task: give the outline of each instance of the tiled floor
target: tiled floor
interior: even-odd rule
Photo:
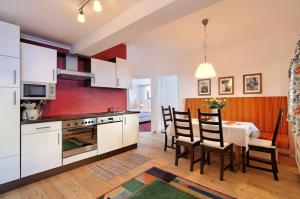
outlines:
[[[210,188],[238,198],[262,198],[266,199],[281,198],[299,198],[300,194],[300,177],[294,161],[292,158],[285,156],[279,156],[279,175],[280,181],[274,181],[271,173],[251,169],[247,169],[247,173],[226,171],[224,176],[225,180],[223,182],[219,181],[219,162],[216,157],[212,157],[212,165],[205,167],[205,174],[200,175],[199,170],[199,164],[195,165],[194,173],[189,171],[189,160],[180,159],[178,167],[174,166],[174,150],[168,149],[167,153],[163,151],[163,141],[164,137],[162,134],[142,133],[140,136],[140,141],[138,149],[134,150],[135,152],[151,158],[148,162],[128,172],[118,176],[110,180],[104,180],[100,178],[93,173],[89,171],[88,166],[82,167],[38,182],[2,195],[0,195],[0,199],[29,199],[41,198],[45,199],[52,198],[77,198],[81,199],[95,198],[109,191],[145,171],[155,166]]]

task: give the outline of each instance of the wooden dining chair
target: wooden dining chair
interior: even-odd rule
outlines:
[[[165,130],[161,133],[164,133],[165,134],[164,151],[166,151],[168,147],[169,148],[175,149],[175,136],[171,136],[171,145],[168,145],[168,137],[169,137],[166,132],[167,127],[168,127],[173,120],[171,108],[169,105],[167,108],[164,108],[162,105],[161,107],[163,119],[164,127]]]
[[[267,140],[254,138],[250,138],[249,148],[247,152],[246,159],[246,166],[252,168],[258,169],[260,170],[272,172],[275,180],[278,181],[278,175],[277,177],[278,170],[276,158],[276,142],[279,128],[281,120],[283,113],[283,108],[280,108],[277,119],[274,131],[273,133],[272,140]],[[249,152],[250,151],[257,151],[266,153],[271,155],[271,159],[270,161],[259,159],[254,157],[250,157]],[[250,160],[270,165],[272,166],[272,169],[251,165],[250,164]]]
[[[218,109],[218,113],[207,113],[203,112],[202,113],[200,109],[198,109],[198,115],[200,134],[201,156],[201,160],[200,173],[203,174],[204,172],[204,166],[206,163],[210,166],[210,152],[215,151],[219,152],[220,154],[220,180],[222,181],[224,177],[224,171],[229,168],[232,172],[234,170],[233,155],[233,144],[228,142],[224,142],[223,135],[222,122],[221,113],[220,109]],[[225,158],[226,151],[227,152],[229,152],[230,159],[230,163],[226,166],[224,166]],[[204,119],[208,116],[213,117],[218,117],[218,121],[216,122]],[[207,159],[205,159],[205,153],[207,153]]]
[[[195,159],[195,154],[194,156],[195,148],[196,147],[200,145],[200,138],[198,137],[194,137],[193,132],[192,121],[191,116],[190,109],[186,112],[175,111],[175,108],[172,108],[173,112],[174,124],[176,140],[176,150],[175,161],[175,165],[178,166],[178,159],[182,157],[186,157],[186,153],[190,152],[191,156],[190,169],[190,171],[193,171],[193,167],[196,162],[200,161],[200,159]],[[185,149],[185,153],[181,153],[181,149],[182,145]]]

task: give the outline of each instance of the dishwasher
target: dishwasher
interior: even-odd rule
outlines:
[[[98,144],[98,155],[107,153],[118,149],[123,147],[123,134],[122,123],[123,119],[122,115],[118,116],[109,116],[101,117],[97,118],[97,132]]]

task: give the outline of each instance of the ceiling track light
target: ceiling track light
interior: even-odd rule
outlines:
[[[83,10],[84,8],[91,0],[86,0],[80,7],[78,10],[79,10],[79,12],[77,18],[78,22],[84,23],[85,22],[85,18]],[[102,6],[100,0],[93,0],[93,10],[96,12],[101,12],[102,10]]]
[[[83,23],[85,22],[85,16],[83,10],[84,9],[80,9],[77,17],[78,22]]]

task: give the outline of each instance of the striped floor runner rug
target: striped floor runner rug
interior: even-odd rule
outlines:
[[[127,153],[96,163],[92,164],[88,169],[99,177],[105,180],[109,180],[118,175],[120,175],[129,171],[145,163],[151,159],[147,157],[137,153],[129,152],[131,153]]]

